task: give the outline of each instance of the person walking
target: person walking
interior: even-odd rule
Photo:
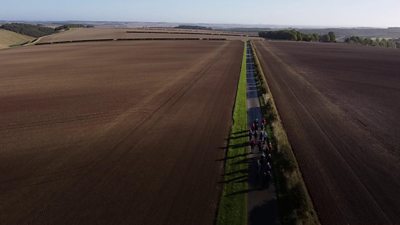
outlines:
[[[257,119],[253,121],[253,126],[256,131],[258,131],[259,126],[258,121],[258,119]]]
[[[248,132],[249,141],[251,141],[253,136],[253,130],[250,128]]]
[[[262,142],[260,141],[257,142],[258,146],[258,152],[261,152],[262,150]]]
[[[272,155],[270,154],[269,153],[266,157],[267,161],[271,163],[272,161]]]
[[[267,125],[267,121],[264,117],[262,120],[262,123],[265,128]]]
[[[258,134],[256,129],[254,129],[253,132],[253,136],[254,140],[257,140]]]
[[[254,152],[255,145],[255,141],[253,138],[250,142],[251,152]]]

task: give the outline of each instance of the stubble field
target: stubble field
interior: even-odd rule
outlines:
[[[0,29],[0,49],[8,48],[9,47],[15,45],[19,45],[33,40],[35,38],[8,31],[9,30]]]

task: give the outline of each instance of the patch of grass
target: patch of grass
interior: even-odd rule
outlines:
[[[225,171],[223,179],[224,185],[219,207],[216,224],[221,225],[242,225],[247,224],[247,192],[248,188],[247,177],[247,171],[248,167],[247,160],[247,144],[248,140],[247,131],[247,108],[246,104],[247,100],[246,89],[247,82],[246,81],[246,44],[244,50],[242,65],[233,115],[233,123],[230,136],[228,150],[227,148],[225,163]]]
[[[19,34],[11,31],[0,29],[0,49],[5,48],[17,46],[22,45],[26,43],[28,43],[34,39],[35,38]]]
[[[256,73],[256,77],[258,81],[258,88],[263,95],[260,98],[260,105],[264,116],[268,121],[267,131],[270,137],[274,149],[273,158],[274,178],[278,196],[279,215],[280,215],[282,224],[286,225],[299,224],[315,225],[320,224],[312,202],[305,184],[296,159],[282,124],[271,93],[256,52],[254,45],[252,45],[253,51],[255,55]]]

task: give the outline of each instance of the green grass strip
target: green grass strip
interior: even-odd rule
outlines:
[[[246,162],[246,156],[247,150],[246,146],[247,142],[247,108],[246,104],[247,100],[246,62],[246,54],[247,48],[245,43],[244,49],[242,65],[233,115],[233,123],[229,140],[229,146],[226,154],[223,192],[221,198],[216,222],[219,225],[242,225],[247,224],[247,194],[244,192],[248,189],[247,176],[247,172],[248,166]]]

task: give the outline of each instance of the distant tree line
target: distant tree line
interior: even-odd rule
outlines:
[[[69,24],[60,26],[53,29],[54,28],[47,27],[40,25],[36,25],[20,23],[7,23],[9,24],[4,24],[0,26],[1,29],[9,30],[10,31],[21,34],[33,37],[37,37],[36,38],[48,35],[61,31],[65,30],[69,30],[71,28],[89,28],[93,27],[92,25],[74,24]]]
[[[39,25],[35,25],[18,23],[10,23],[8,24],[3,24],[0,28],[14,32],[25,35],[38,38],[43,36],[48,35],[55,33],[55,29]]]
[[[317,42],[336,42],[336,36],[333,32],[329,32],[329,33],[324,35],[320,35],[316,33],[310,34],[303,33],[298,31],[294,29],[286,29],[288,30],[269,31],[265,31],[259,32],[259,36],[267,39],[276,40],[285,40],[296,41]]]
[[[352,36],[345,39],[346,44],[347,43],[354,44],[358,44],[366,46],[382,47],[387,48],[399,48],[400,46],[400,42],[396,42],[398,41],[392,39],[378,38],[371,38],[365,37],[367,38],[356,36]]]
[[[55,28],[55,31],[60,31],[65,30],[65,31],[70,29],[73,28],[91,28],[95,27],[92,25],[76,24],[65,24],[67,25],[63,25]]]
[[[200,30],[214,30],[210,27],[199,26],[193,25],[178,25],[180,26],[176,26],[175,28],[180,29],[185,29]]]

